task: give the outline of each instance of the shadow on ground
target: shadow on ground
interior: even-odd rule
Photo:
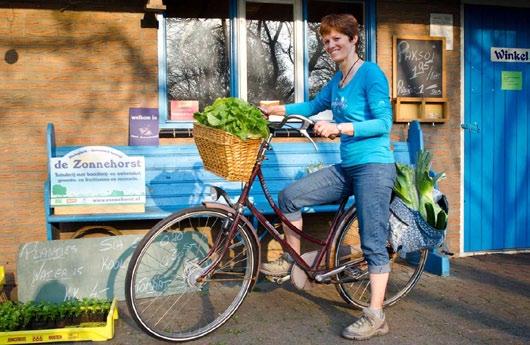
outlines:
[[[386,311],[391,331],[388,335],[362,342],[367,345],[376,344],[530,344],[530,254],[501,255],[497,254],[454,259],[451,263],[451,276],[446,278],[424,274],[416,288],[404,299]],[[230,344],[351,344],[351,341],[340,338],[340,331],[361,313],[344,303],[333,286],[321,286],[306,292],[299,291],[287,282],[281,287],[262,279],[231,320],[215,332],[189,344],[209,344],[213,345]],[[168,344],[143,334],[130,318],[124,303],[120,303],[120,319],[117,325],[115,338],[106,343],[110,345],[127,344]]]

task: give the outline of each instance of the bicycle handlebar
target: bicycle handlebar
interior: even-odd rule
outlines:
[[[306,117],[299,115],[289,115],[285,116],[281,122],[273,122],[269,121],[269,127],[274,130],[283,128],[290,120],[298,120],[302,122],[301,128],[297,128],[291,127],[297,130],[312,143],[316,151],[318,151],[318,148],[316,144],[309,135],[307,131],[308,128],[314,125],[314,121]]]

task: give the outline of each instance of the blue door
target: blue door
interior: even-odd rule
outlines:
[[[465,88],[464,93],[464,172],[464,252],[530,248],[530,187],[529,181],[530,129],[530,61],[525,53],[530,51],[530,9],[466,5],[464,13],[465,48],[464,53]],[[498,60],[518,60],[514,62],[491,61]],[[504,49],[493,51],[492,47]]]

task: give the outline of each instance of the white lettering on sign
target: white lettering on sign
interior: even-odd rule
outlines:
[[[496,62],[530,62],[530,49],[516,48],[511,48],[491,47],[491,51],[490,55],[491,61]]]

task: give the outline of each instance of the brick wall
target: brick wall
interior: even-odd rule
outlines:
[[[0,221],[0,265],[5,265],[8,272],[15,269],[16,252],[20,243],[45,239],[45,219],[43,207],[43,185],[47,173],[45,143],[45,131],[47,123],[51,122],[55,124],[58,145],[75,145],[98,144],[126,145],[128,137],[128,108],[140,106],[157,107],[157,29],[141,27],[142,13],[131,11],[77,11],[49,9],[0,8],[0,51],[2,59],[0,63],[0,152],[2,156],[0,167],[0,207],[2,214]]]
[[[8,271],[15,271],[16,250],[21,243],[45,239],[45,223],[43,205],[43,186],[47,173],[45,143],[45,125],[50,122],[55,124],[58,145],[77,145],[98,144],[127,145],[129,107],[157,106],[157,30],[141,27],[142,14],[140,9],[97,11],[89,9],[82,11],[31,8],[4,8],[0,2],[0,82],[2,86],[0,90],[0,152],[2,156],[0,167],[0,207],[3,212],[0,222],[0,265],[5,265]],[[449,237],[452,250],[458,251],[460,220],[460,137],[459,126],[460,104],[459,1],[432,2],[428,1],[378,1],[378,62],[390,79],[392,75],[392,34],[428,34],[429,12],[452,13],[454,17],[454,50],[447,52],[447,83],[450,117],[448,123],[434,126],[423,124],[426,146],[435,154],[434,169],[447,171],[448,179],[441,183],[441,189],[448,194],[451,207]],[[394,128],[394,138],[404,141],[407,125],[398,124]],[[172,143],[176,140],[162,140],[163,143]]]
[[[461,146],[460,137],[460,98],[461,94],[460,63],[460,6],[459,1],[436,1],[415,0],[411,1],[377,1],[377,49],[378,63],[391,81],[392,75],[392,47],[394,35],[429,35],[429,29],[430,13],[444,13],[453,15],[453,50],[446,50],[446,83],[449,118],[445,124],[434,124],[426,123],[422,124],[425,148],[433,153],[433,168],[437,171],[445,171],[448,178],[440,183],[440,189],[447,194],[450,205],[450,213],[448,231],[448,238],[449,246],[452,251],[458,252],[460,247],[460,228],[461,224],[460,215],[460,186],[461,180],[460,167],[461,157],[460,150]],[[407,124],[394,124],[393,137],[402,141],[406,138]]]

